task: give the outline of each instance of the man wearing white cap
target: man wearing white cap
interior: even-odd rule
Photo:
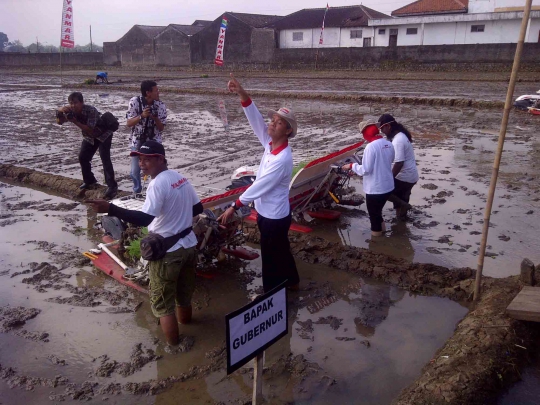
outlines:
[[[288,287],[292,290],[298,290],[299,277],[295,262],[291,252],[288,236],[288,231],[291,224],[291,215],[289,201],[289,185],[291,180],[293,165],[292,152],[287,140],[294,138],[297,132],[297,123],[293,113],[290,109],[282,107],[277,111],[269,111],[268,116],[272,121],[267,125],[263,117],[247,93],[231,73],[231,79],[228,83],[228,91],[238,93],[246,116],[254,132],[264,148],[264,152],[255,181],[219,218],[224,224],[237,209],[254,201],[258,216],[257,223],[261,236],[262,274],[264,291],[267,292],[286,281]]]

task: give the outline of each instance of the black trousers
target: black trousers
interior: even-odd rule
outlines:
[[[391,193],[393,194],[405,202],[409,203],[412,189],[416,183],[410,183],[406,182],[396,179],[394,179],[394,181],[395,187],[393,192]],[[394,208],[399,208],[398,204],[394,203]]]
[[[383,223],[382,211],[391,193],[391,192],[384,194],[366,194],[366,204],[370,220],[371,226],[371,231],[376,232],[382,232],[382,221]]]
[[[93,144],[83,139],[79,154],[79,159],[84,183],[89,184],[95,183],[97,181],[92,171],[91,164],[92,159],[98,149],[101,159],[104,171],[105,181],[108,187],[115,188],[117,185],[115,178],[113,166],[111,159],[110,153],[112,142],[112,135],[102,142],[96,139]]]
[[[264,292],[267,292],[276,287],[287,280],[287,286],[291,286],[299,283],[299,276],[294,259],[291,252],[288,234],[289,228],[291,224],[291,215],[281,219],[270,219],[263,217],[259,213],[257,223],[261,236],[262,275]]]

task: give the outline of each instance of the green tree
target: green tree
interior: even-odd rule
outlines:
[[[9,41],[8,37],[5,33],[1,32],[0,33],[0,52],[3,52],[5,47],[7,46]]]
[[[25,48],[20,40],[16,40],[12,42],[9,42],[7,47],[5,49],[6,52],[25,52],[26,50],[26,48]]]

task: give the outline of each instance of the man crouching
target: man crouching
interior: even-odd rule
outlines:
[[[179,338],[178,322],[182,324],[190,323],[192,316],[191,300],[195,287],[196,251],[197,238],[191,228],[194,216],[202,213],[203,207],[194,189],[186,178],[177,172],[168,169],[163,146],[155,141],[147,141],[136,151],[131,152],[131,156],[135,155],[139,156],[139,165],[143,174],[150,175],[152,179],[147,190],[145,202],[141,211],[123,209],[103,200],[90,200],[86,201],[98,212],[106,213],[138,226],[148,226],[149,232],[161,236],[172,245],[162,259],[149,261],[150,301],[153,313],[160,320],[160,324],[168,343],[172,345],[178,344]]]

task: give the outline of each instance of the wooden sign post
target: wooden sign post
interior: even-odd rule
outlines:
[[[255,357],[253,392],[252,405],[259,405],[263,402],[262,389],[262,379],[264,363],[264,351],[288,333],[287,310],[287,291],[284,283],[269,292],[256,298],[253,302],[231,313],[226,316],[227,350],[227,374],[231,374]]]

